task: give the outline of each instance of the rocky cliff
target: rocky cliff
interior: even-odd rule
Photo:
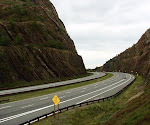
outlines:
[[[52,3],[48,0],[0,0],[0,83],[9,82],[19,81],[26,80],[24,81],[44,80],[48,80],[52,78],[68,77],[81,75],[86,74],[85,66],[84,65],[81,56],[78,55],[73,42],[69,36],[62,21],[60,20],[56,11]]]
[[[150,79],[150,29],[148,29],[142,36],[139,40],[137,44],[134,45],[130,48],[129,48],[117,56],[110,60],[105,63],[102,69],[102,70],[111,71],[119,71],[119,70],[123,72],[127,72],[131,73],[132,70],[135,75],[136,73],[136,72],[141,75]]]

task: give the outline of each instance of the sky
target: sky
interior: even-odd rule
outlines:
[[[93,68],[101,66],[107,61],[125,50],[130,47],[134,44],[137,43],[140,38],[149,27],[150,29],[150,18],[149,14],[150,10],[150,0],[50,0],[54,5],[58,13],[59,17],[63,22],[65,26],[68,33],[74,42],[77,50],[78,54],[82,56],[84,63],[86,68]]]

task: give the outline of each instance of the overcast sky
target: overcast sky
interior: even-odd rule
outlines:
[[[60,18],[64,23],[68,33],[74,42],[79,55],[81,55],[84,61],[86,68],[95,68],[96,66],[100,66],[104,64],[108,60],[112,58],[121,52],[130,47],[137,42],[142,35],[150,26],[150,0],[51,0],[55,7],[57,11]]]

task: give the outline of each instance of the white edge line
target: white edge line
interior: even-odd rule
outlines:
[[[27,108],[33,106],[33,104],[32,104],[30,105],[28,105],[20,108]]]
[[[7,106],[5,107],[1,107],[0,110],[3,109],[5,109],[13,106]]]

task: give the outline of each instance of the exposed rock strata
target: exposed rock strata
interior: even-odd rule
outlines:
[[[32,3],[25,0],[16,1],[12,0],[0,0],[0,83],[7,82],[19,81],[26,80],[24,81],[44,80],[48,80],[52,78],[68,77],[81,75],[86,74],[85,67],[81,56],[78,55],[73,42],[69,36],[62,21],[60,20],[56,11],[52,3],[48,0],[32,0]]]
[[[126,72],[124,71],[131,73],[132,70],[136,75],[136,72],[141,75],[145,77],[150,79],[150,29],[148,29],[142,36],[138,42],[138,43],[134,45],[130,48],[120,54],[107,62],[104,65],[102,69],[102,70],[109,71],[119,71]]]

